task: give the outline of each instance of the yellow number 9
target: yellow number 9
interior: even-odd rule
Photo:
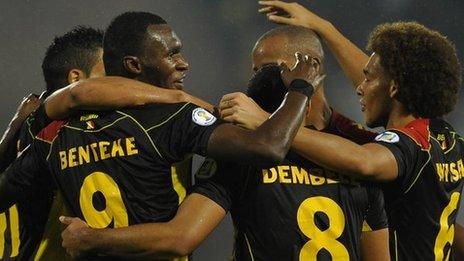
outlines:
[[[107,174],[100,172],[93,172],[84,179],[80,192],[80,196],[79,200],[81,209],[84,217],[89,226],[93,228],[107,228],[114,220],[114,228],[129,226],[127,211],[123,202],[120,190],[115,181]],[[96,192],[101,192],[105,198],[106,204],[105,208],[102,210],[97,210],[93,204],[93,197]]]

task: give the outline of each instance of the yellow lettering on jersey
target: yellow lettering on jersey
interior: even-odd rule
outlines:
[[[325,184],[325,178],[323,177],[323,173],[322,169],[316,169],[312,171],[314,172],[312,173],[316,173],[314,174],[316,175],[310,174],[310,180],[312,185],[321,185]]]
[[[59,151],[59,156],[62,170],[90,163],[111,158],[127,156],[138,154],[138,150],[136,146],[135,137],[127,137],[129,138],[114,140],[116,141],[101,141],[82,146],[74,147],[70,148],[66,151]],[[121,144],[123,140],[125,144]]]
[[[336,179],[338,179],[338,175],[334,172],[332,171],[328,171],[327,170],[326,175],[327,184],[333,184],[338,183],[340,182]]]
[[[262,169],[263,181],[264,184],[274,183],[277,182],[283,184],[298,184],[313,185],[315,186],[328,184],[341,183],[356,185],[360,184],[353,180],[348,179],[344,177],[333,172],[328,171],[323,169],[318,169],[316,168],[308,170],[297,166],[284,165],[280,165],[269,169]]]
[[[289,166],[279,166],[277,167],[279,175],[279,179],[280,183],[290,183],[293,181],[288,177],[289,175],[289,173],[288,172],[290,168]]]
[[[60,151],[59,154],[61,165],[61,169],[63,170],[67,168],[67,159],[66,152],[64,151]]]
[[[94,161],[97,162],[98,160],[98,155],[97,150],[96,150],[98,145],[96,144],[98,143],[94,143],[90,144],[90,147],[92,151],[94,157]]]
[[[104,159],[110,158],[110,155],[108,151],[108,147],[110,144],[111,143],[106,141],[102,141],[98,143],[99,145],[100,152],[100,156],[101,160],[105,160]]]
[[[436,163],[436,169],[438,177],[441,182],[451,182],[453,183],[458,181],[464,177],[464,168],[462,159],[459,160],[455,162],[445,163]]]
[[[305,169],[301,168],[301,172],[298,167],[294,166],[291,166],[291,173],[295,174],[293,175],[292,176],[292,183],[297,184],[309,184],[309,177],[307,172]]]
[[[136,149],[135,142],[135,138],[133,137],[128,137],[130,138],[126,138],[126,143],[127,153],[128,157],[129,155],[133,155],[138,154],[138,150]]]
[[[68,152],[68,164],[69,168],[74,167],[78,165],[77,158],[77,149],[75,148],[70,148]]]
[[[113,141],[113,144],[111,152],[111,157],[116,157],[117,155],[121,157],[124,156],[124,151],[122,147],[121,146],[121,139],[117,139],[119,140]]]
[[[263,175],[263,183],[272,183],[276,181],[277,179],[277,173],[275,169],[273,168],[272,168],[268,170],[267,169],[263,169],[262,171]]]
[[[83,164],[91,162],[90,161],[90,154],[89,147],[88,145],[84,147],[81,147],[83,146],[78,147],[79,165],[83,165]]]

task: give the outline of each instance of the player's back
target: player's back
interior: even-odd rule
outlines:
[[[0,260],[25,260],[32,259],[37,256],[37,251],[42,238],[47,220],[53,200],[53,194],[39,188],[36,188],[32,194],[40,196],[21,201],[14,205],[4,213],[0,213],[0,243]],[[29,116],[22,125],[19,132],[15,151],[18,155],[32,143],[37,133],[50,122],[41,114],[44,110],[38,110]]]
[[[437,119],[432,120],[422,119],[414,121],[400,130],[392,130],[390,135],[397,135],[390,142],[389,148],[391,148],[399,162],[399,176],[398,180],[384,187],[387,212],[390,224],[390,244],[391,252],[393,260],[448,260],[454,235],[454,225],[460,200],[460,195],[463,184],[462,179],[464,175],[464,141],[445,121]]]
[[[383,209],[383,198],[379,189],[366,187],[311,163],[293,153],[289,153],[285,161],[279,165],[268,169],[260,169],[248,166],[237,167],[232,164],[219,163],[215,177],[200,180],[195,192],[211,198],[226,209],[230,209],[236,231],[235,236],[234,259],[239,260],[317,260],[360,260],[360,238],[365,218],[376,219],[376,224],[370,223],[374,227],[386,228],[386,218]]]
[[[48,159],[58,185],[72,213],[83,218],[93,228],[121,227],[144,222],[160,222],[170,220],[176,212],[179,200],[173,185],[171,174],[171,164],[182,160],[187,152],[198,152],[206,149],[205,141],[195,142],[186,134],[204,131],[192,125],[191,117],[194,106],[190,104],[175,104],[171,105],[148,105],[114,112],[85,114],[71,118],[62,128],[53,142]]]

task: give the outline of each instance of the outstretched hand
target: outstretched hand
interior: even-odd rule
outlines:
[[[63,224],[67,226],[65,230],[61,233],[62,239],[62,247],[64,247],[69,255],[74,258],[80,257],[84,255],[89,251],[89,247],[87,246],[85,241],[84,236],[92,230],[84,221],[76,217],[72,217],[60,216],[59,221]]]
[[[327,25],[327,21],[323,19],[307,9],[303,6],[297,3],[288,3],[281,1],[259,1],[259,4],[263,6],[263,7],[259,9],[259,12],[267,15],[267,18],[271,21],[276,23],[283,24],[306,27],[313,30],[317,32],[321,30],[323,26]]]
[[[40,104],[40,100],[36,94],[30,94],[26,97],[24,97],[17,109],[16,113],[14,117],[18,120],[22,122],[33,112],[38,108]]]

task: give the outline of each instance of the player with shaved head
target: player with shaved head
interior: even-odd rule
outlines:
[[[234,255],[234,260],[308,260],[315,258],[339,260],[361,259],[361,234],[366,240],[362,242],[366,249],[376,252],[376,260],[388,260],[388,248],[386,242],[386,220],[382,205],[383,199],[378,189],[367,187],[336,173],[328,171],[290,151],[282,163],[268,168],[262,168],[249,165],[239,165],[223,161],[206,160],[197,174],[197,185],[181,206],[174,218],[166,223],[143,224],[121,229],[94,230],[89,228],[80,220],[67,218],[70,224],[63,234],[64,246],[75,255],[96,251],[107,253],[150,258],[158,253],[170,253],[174,255],[184,255],[194,250],[230,211],[236,228]],[[269,108],[269,112],[274,112],[284,98],[286,88],[280,77],[280,64],[284,63],[290,67],[294,64],[294,51],[307,54],[313,61],[312,68],[322,76],[323,53],[319,40],[312,30],[293,27],[286,27],[272,30],[259,39],[253,51],[253,66],[256,73],[250,81],[249,93],[261,106]],[[306,118],[305,126],[321,129],[329,125],[330,111],[325,102],[321,88],[314,97],[313,110]],[[222,116],[228,120],[228,111],[222,110]],[[221,104],[236,100],[225,97]],[[308,47],[302,42],[312,42],[315,46]],[[277,95],[276,99],[269,98]]]

